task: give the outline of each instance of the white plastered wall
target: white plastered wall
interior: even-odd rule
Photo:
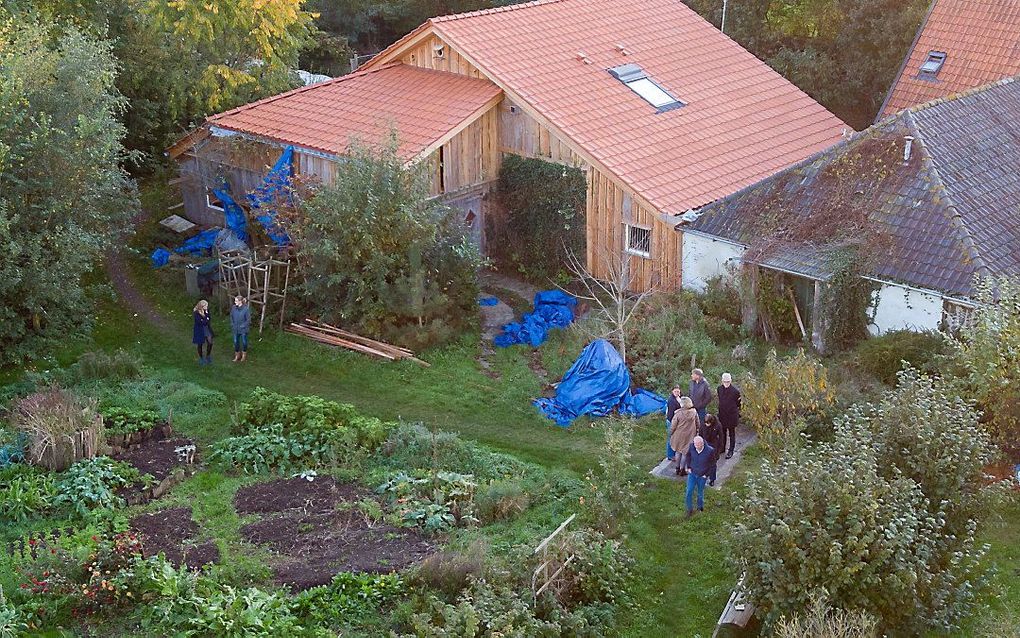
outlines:
[[[727,273],[727,265],[737,265],[745,247],[733,243],[690,232],[682,232],[682,260],[681,271],[683,288],[697,291],[704,291],[707,279]]]
[[[943,316],[943,297],[935,293],[928,293],[891,284],[883,283],[876,293],[877,302],[874,319],[869,327],[871,334],[878,335],[889,331],[902,329],[923,330],[937,330]]]

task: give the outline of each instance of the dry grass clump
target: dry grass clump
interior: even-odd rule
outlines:
[[[29,462],[53,471],[62,471],[68,468],[77,460],[94,457],[99,454],[104,442],[104,427],[95,399],[83,399],[61,388],[54,386],[27,396],[17,401],[12,408],[11,420],[16,429],[23,431],[28,435],[29,441],[26,455]]]

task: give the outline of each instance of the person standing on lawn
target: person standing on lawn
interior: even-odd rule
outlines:
[[[688,473],[685,497],[688,518],[693,517],[693,497],[695,490],[697,493],[697,507],[699,512],[704,512],[704,489],[710,473],[715,455],[715,450],[705,442],[704,437],[698,436],[690,444],[685,460],[686,468]]]
[[[715,451],[709,476],[709,485],[714,487],[717,474],[718,461],[721,449],[720,444],[722,434],[720,425],[716,415],[708,414],[703,425],[699,430],[699,434],[711,448]]]
[[[735,431],[740,419],[741,405],[741,394],[739,390],[732,382],[732,376],[728,373],[724,373],[721,377],[721,385],[717,388],[718,406],[718,414],[722,435],[718,451],[721,456],[728,443],[728,449],[725,454],[726,459],[732,458],[735,445]]]
[[[697,414],[689,397],[681,396],[678,401],[680,406],[675,412],[671,423],[670,438],[670,444],[674,452],[678,454],[676,474],[681,476],[685,474],[683,455],[683,451],[687,450],[690,443],[697,434],[698,424]]]
[[[193,310],[193,344],[196,345],[199,358],[199,365],[211,364],[211,353],[214,335],[211,324],[211,316],[209,310],[209,305],[207,301],[203,299],[196,304]],[[203,356],[203,346],[205,346],[205,353]]]
[[[680,407],[679,400],[681,396],[681,387],[675,384],[667,400],[666,415],[666,430],[667,434],[666,443],[666,456],[667,460],[673,460],[675,456],[675,451],[670,444],[670,436],[673,416]]]
[[[712,391],[707,381],[705,380],[703,371],[699,368],[694,368],[691,373],[691,380],[689,386],[689,394],[699,418],[699,422],[703,424],[705,420],[708,406],[712,400]]]
[[[230,320],[234,346],[234,362],[242,361],[246,361],[248,346],[248,336],[250,325],[250,308],[246,299],[241,296],[235,296],[234,301],[230,311]]]

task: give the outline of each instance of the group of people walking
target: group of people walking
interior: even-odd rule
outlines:
[[[698,511],[704,511],[704,485],[715,486],[719,457],[725,452],[725,459],[733,458],[736,427],[740,419],[741,395],[739,390],[733,383],[730,373],[724,373],[714,394],[701,369],[695,368],[692,372],[687,394],[683,395],[681,386],[675,385],[667,401],[666,422],[667,435],[666,448],[666,459],[677,462],[676,475],[687,477],[685,500],[688,518],[694,514],[694,496],[696,492]],[[707,410],[714,397],[718,402],[717,414],[708,414]]]
[[[193,343],[197,348],[199,365],[207,365],[212,363],[211,354],[215,335],[212,326],[212,320],[208,302],[204,299],[199,301],[193,309]],[[234,351],[233,362],[243,362],[247,360],[248,344],[248,338],[251,316],[247,299],[241,296],[236,296],[230,310],[230,322]]]

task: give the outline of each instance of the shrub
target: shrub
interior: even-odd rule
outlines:
[[[527,510],[530,504],[530,496],[521,481],[517,479],[491,481],[479,489],[475,497],[475,504],[477,515],[483,525],[513,518]]]
[[[825,367],[801,350],[794,356],[780,361],[774,350],[768,354],[764,367],[758,376],[750,376],[746,382],[743,390],[742,415],[757,430],[760,443],[766,453],[775,459],[786,449],[800,444],[800,434],[806,429],[806,420],[824,411],[834,403],[835,397],[830,387]]]
[[[260,387],[255,389],[247,401],[241,405],[238,415],[242,433],[253,427],[262,427],[280,424],[285,434],[300,432],[324,432],[330,430],[351,430],[359,446],[369,449],[377,448],[386,438],[392,425],[373,417],[360,415],[353,406],[323,399],[316,396],[289,396],[275,393]]]
[[[28,465],[19,463],[0,470],[0,519],[7,520],[23,521],[46,512],[52,508],[57,494],[57,484],[53,475]]]
[[[382,606],[390,602],[404,592],[404,583],[398,574],[374,574],[342,572],[335,575],[329,584],[309,589],[296,595],[290,602],[290,611],[307,627],[329,627],[334,629],[355,624],[377,614]]]
[[[480,578],[483,574],[487,549],[480,541],[476,541],[463,552],[450,550],[431,555],[421,562],[415,569],[412,576],[413,582],[441,592],[448,598],[452,598],[469,585],[472,579]]]
[[[17,429],[26,432],[29,438],[28,459],[33,463],[54,471],[62,471],[78,460],[95,456],[103,446],[104,436],[102,419],[97,412],[95,400],[83,400],[68,392],[55,386],[46,390],[32,394],[16,402],[12,414],[12,422]]]
[[[598,459],[598,466],[586,475],[587,491],[581,499],[582,510],[588,523],[613,536],[619,533],[622,526],[637,513],[636,484],[631,475],[634,468],[632,458],[633,420],[622,417],[612,417],[605,420],[603,425],[605,442]]]
[[[500,171],[497,194],[506,214],[490,245],[495,247],[501,261],[529,280],[540,282],[566,279],[565,265],[569,254],[584,255],[586,232],[584,210],[587,186],[583,172],[575,168],[568,168],[537,159],[509,155],[504,158]]]
[[[123,505],[124,501],[117,493],[119,489],[138,484],[150,485],[153,479],[150,475],[142,475],[137,468],[124,462],[105,457],[96,458],[79,461],[62,475],[57,485],[57,494],[54,505],[68,507],[73,513],[82,518],[89,518],[104,510],[111,510]]]
[[[431,431],[420,424],[403,423],[393,429],[385,443],[380,448],[381,460],[385,466],[405,470],[436,470],[443,469],[473,476],[482,481],[534,474],[537,470],[512,456],[491,451],[475,443],[463,440],[455,434],[441,431]]]
[[[354,143],[332,184],[322,186],[311,196],[306,198],[289,229],[300,254],[304,279],[296,289],[312,312],[363,333],[416,348],[443,342],[457,337],[477,322],[477,270],[484,263],[477,248],[466,236],[466,229],[453,212],[437,199],[429,196],[428,162],[408,170],[399,152],[395,133],[374,147]]]
[[[151,430],[161,420],[159,414],[151,410],[116,407],[101,408],[105,429],[107,435],[119,435]]]
[[[121,381],[139,378],[142,372],[140,359],[122,350],[118,350],[111,354],[103,351],[84,353],[77,362],[66,371],[65,376],[66,381],[71,384],[95,381]]]
[[[735,335],[737,329],[742,325],[743,318],[740,291],[735,279],[735,274],[730,273],[712,277],[705,281],[705,288],[697,297],[698,303],[709,325],[724,325],[732,329]]]
[[[898,372],[903,368],[903,362],[923,372],[935,372],[939,358],[947,353],[949,346],[946,339],[942,334],[932,331],[919,332],[908,330],[897,330],[864,340],[856,349],[857,355],[865,371],[888,385],[895,385]]]

